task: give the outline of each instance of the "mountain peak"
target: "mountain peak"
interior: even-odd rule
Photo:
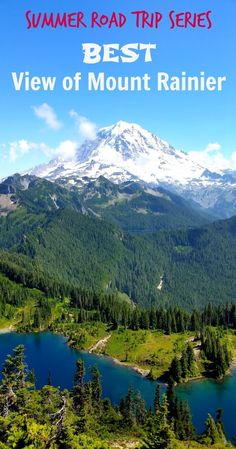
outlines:
[[[169,144],[155,135],[149,131],[143,128],[138,124],[121,120],[107,127],[102,128],[98,130],[97,137],[103,139],[108,137],[118,139],[124,139],[128,142],[134,142],[135,140],[136,145],[140,145],[140,142],[144,148],[145,147],[145,143],[148,139],[152,145],[158,145],[169,147]]]
[[[188,155],[174,148],[169,144],[149,131],[136,124],[121,120],[116,123],[98,130],[97,134],[95,139],[86,141],[78,148],[75,160],[61,162],[53,161],[46,166],[32,173],[54,180],[60,178],[67,178],[71,184],[77,184],[83,178],[89,178],[96,179],[101,175],[110,180],[117,183],[132,180],[142,181],[157,184],[164,183],[164,185],[183,184],[188,183],[190,179],[200,177],[204,169],[190,159]]]
[[[126,121],[121,120],[107,127],[101,128],[98,132],[98,134],[103,133],[110,133],[114,135],[119,135],[123,133],[124,131],[135,132],[133,131],[145,132],[145,130],[139,125],[135,123],[131,123]]]
[[[4,179],[0,184],[0,194],[13,194],[18,190],[27,190],[30,184],[35,178],[36,180],[35,176],[27,175],[28,174],[23,175],[23,176],[18,173],[16,173]]]

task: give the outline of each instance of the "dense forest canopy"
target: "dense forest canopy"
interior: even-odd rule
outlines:
[[[37,287],[36,277],[43,284],[43,278],[49,279],[56,284],[72,284],[84,289],[103,290],[115,290],[125,293],[136,303],[146,306],[153,304],[171,305],[173,303],[192,309],[203,305],[210,301],[220,303],[236,299],[236,218],[192,228],[187,226],[186,215],[191,216],[198,213],[194,210],[189,211],[185,202],[172,194],[168,194],[164,191],[156,192],[157,196],[144,192],[142,186],[129,184],[119,188],[106,180],[100,180],[98,184],[88,184],[83,194],[41,179],[17,176],[0,185],[0,192],[10,191],[11,201],[15,203],[16,209],[7,213],[3,211],[0,217],[0,247],[5,251],[1,270],[6,271],[6,258],[19,265],[19,272],[26,267],[27,275],[35,279],[30,286]],[[173,229],[167,224],[157,232],[128,232],[118,218],[114,219],[114,207],[118,214],[120,202],[114,204],[114,196],[125,195],[138,195],[139,201],[148,194],[149,208],[151,200],[157,208],[162,208],[161,219],[168,216],[173,228],[178,228],[175,221],[177,207],[185,207],[185,213],[181,210],[180,215],[185,223],[184,229]],[[133,208],[131,200],[127,200],[122,206],[136,221],[137,205]],[[153,211],[144,215],[149,220],[153,220]],[[169,209],[164,211],[162,201],[166,202]],[[99,215],[97,207],[106,212]],[[120,210],[120,216],[124,218],[124,211]],[[111,205],[107,208],[106,201],[111,201]],[[200,225],[201,219],[194,221]],[[154,215],[156,221],[160,216]],[[127,223],[132,222],[128,216]]]

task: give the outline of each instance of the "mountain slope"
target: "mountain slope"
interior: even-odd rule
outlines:
[[[167,231],[154,234],[134,235],[123,233],[118,229],[95,217],[84,216],[70,209],[63,209],[52,214],[44,224],[25,235],[20,244],[14,247],[15,251],[32,259],[49,276],[59,281],[78,285],[87,289],[118,289],[140,304],[147,305],[157,301],[162,304],[178,304],[189,308],[200,307],[210,301],[217,303],[225,302],[236,299],[236,218],[217,223],[201,228],[182,231]]]
[[[2,210],[3,214],[7,213],[7,208],[1,208],[1,202],[4,202],[4,198],[8,197],[16,210],[17,206],[25,207],[29,211],[38,213],[41,212],[48,212],[57,210],[61,208],[70,207],[81,212],[81,206],[78,200],[78,195],[65,189],[59,185],[37,177],[28,175],[23,176],[16,174],[9,177],[0,184],[0,215]],[[9,212],[13,209],[9,208]]]
[[[153,233],[129,233],[123,230],[116,224],[108,223],[108,219],[126,227],[129,221],[129,213],[118,215],[112,203],[102,219],[97,216],[97,212],[89,212],[88,202],[97,211],[105,207],[108,198],[113,202],[122,194],[139,196],[130,200],[131,208],[144,206],[151,210],[156,204],[160,207],[160,199],[164,201],[163,208],[170,200],[176,202],[175,206],[186,207],[185,202],[158,188],[157,197],[145,187],[133,182],[118,186],[100,178],[97,182],[88,184],[83,190],[85,197],[80,198],[77,190],[68,190],[53,183],[33,177],[20,178],[18,175],[5,181],[0,187],[1,195],[9,195],[10,201],[14,202],[16,209],[4,212],[0,218],[0,248],[8,252],[0,252],[0,271],[5,275],[11,274],[12,281],[18,280],[28,287],[35,287],[45,292],[52,291],[58,295],[63,290],[65,295],[68,288],[59,289],[59,285],[76,286],[87,289],[108,291],[117,289],[138,303],[148,305],[158,301],[161,305],[176,304],[191,308],[202,306],[210,300],[218,303],[236,299],[236,217],[196,228],[186,228],[182,230],[170,229]],[[52,202],[52,194],[56,196]],[[151,226],[148,221],[145,226]]]
[[[80,191],[79,197],[84,209],[98,217],[105,219],[121,227],[123,230],[131,232],[154,232],[159,230],[183,228],[205,224],[210,220],[202,211],[197,211],[191,207],[189,203],[182,198],[160,187],[148,187],[146,184],[138,182],[125,182],[118,185],[113,183],[102,177],[100,177],[95,181],[88,182]]]
[[[149,183],[171,182],[182,183],[186,183],[191,179],[199,177],[205,170],[192,161],[188,155],[181,151],[176,150],[167,143],[150,132],[145,130],[138,125],[121,121],[113,125],[99,130],[96,139],[92,141],[87,141],[78,149],[75,160],[64,162],[58,159],[45,166],[37,167],[30,173],[52,180],[60,178],[65,178],[72,183],[83,177],[92,178],[97,178],[101,175],[115,182],[131,180],[142,180]]]
[[[230,219],[216,222],[203,228],[192,229],[182,232],[178,232],[165,234],[163,243],[158,235],[156,242],[159,248],[164,248],[168,257],[163,275],[163,292],[170,295],[173,299],[173,292],[176,292],[176,300],[183,304],[188,303],[192,308],[197,307],[205,302],[205,298],[216,303],[236,300],[236,270],[235,266],[236,254],[236,216]]]
[[[40,263],[49,275],[55,276],[62,281],[77,283],[81,288],[104,289],[113,280],[117,271],[117,262],[122,256],[123,249],[121,233],[109,225],[94,218],[81,215],[74,211],[69,209],[64,209],[55,213],[48,219],[43,228],[39,228],[27,236],[17,250],[26,255],[31,256]]]
[[[37,167],[29,173],[52,181],[59,180],[64,184],[80,188],[90,180],[102,176],[118,184],[128,181],[144,182],[152,186],[160,186],[181,195],[186,199],[192,201],[192,205],[197,204],[206,209],[215,217],[226,218],[236,214],[236,178],[234,172],[225,172],[221,171],[217,173],[212,172],[194,162],[189,155],[174,148],[163,140],[136,124],[121,121],[115,124],[99,130],[95,139],[84,143],[78,150],[74,159],[67,161],[58,158],[45,165]]]
[[[116,281],[121,275],[126,277],[126,268],[122,262],[126,256],[127,260],[132,260],[132,252],[126,247],[124,234],[115,226],[104,221],[85,209],[78,198],[78,191],[73,192],[48,181],[31,176],[22,177],[16,175],[4,181],[0,186],[1,195],[9,195],[10,200],[15,203],[16,209],[5,211],[0,218],[0,247],[5,250],[10,251],[9,255],[10,261],[5,263],[3,267],[8,267],[10,263],[10,272],[14,271],[11,260],[14,256],[18,264],[12,263],[18,273],[20,264],[27,270],[20,275],[21,279],[27,277],[27,273],[37,272],[34,286],[41,287],[43,278],[64,284],[77,285],[82,288],[98,290],[108,288],[116,288]],[[149,284],[149,275],[144,270],[140,275],[137,284],[137,295],[134,299],[138,301],[144,293],[142,285]],[[143,247],[145,266],[152,260],[152,249],[150,244]],[[128,282],[124,281],[127,288],[132,292],[133,288],[129,283],[133,283],[136,275],[132,273]],[[159,278],[158,269],[155,269],[154,277]],[[137,242],[134,247],[139,251]],[[149,291],[153,290],[150,283]],[[146,290],[146,296],[150,295]],[[4,272],[8,272],[8,268]]]
[[[180,197],[161,188],[157,187],[152,188],[143,183],[128,182],[118,185],[100,176],[96,181],[90,181],[79,190],[75,187],[64,187],[60,180],[52,182],[30,175],[21,176],[16,174],[3,181],[0,185],[0,215],[4,216],[13,211],[18,211],[19,217],[22,213],[22,208],[27,210],[28,216],[24,219],[29,220],[30,214],[35,213],[39,216],[62,209],[69,208],[84,214],[95,216],[109,221],[119,226],[123,229],[134,232],[153,232],[157,230],[201,225],[209,221],[209,217],[201,211],[193,209],[190,204]]]

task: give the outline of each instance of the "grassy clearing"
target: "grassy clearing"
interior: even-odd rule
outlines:
[[[6,318],[2,317],[0,320],[0,330],[3,330],[8,328],[13,325],[13,320],[10,320]]]
[[[70,345],[82,350],[88,350],[98,342],[106,337],[111,336],[104,345],[98,346],[95,352],[109,356],[116,359],[125,364],[135,366],[144,374],[150,373],[150,376],[155,379],[162,377],[168,370],[171,362],[174,356],[179,356],[188,342],[194,335],[190,332],[179,334],[166,335],[162,332],[158,331],[144,330],[132,331],[121,327],[114,331],[110,331],[105,324],[100,322],[79,324],[72,322],[53,324],[52,330],[56,332],[61,333],[67,337]],[[196,364],[196,377],[202,373],[201,359]],[[194,348],[195,343],[191,342]]]
[[[70,345],[78,349],[83,350],[88,350],[98,341],[108,335],[107,332],[107,326],[101,322],[77,324],[75,323],[71,323],[65,322],[67,323],[54,324],[52,327],[52,331],[60,333],[67,337]]]
[[[58,324],[54,323],[52,329],[54,331],[63,334],[68,338],[70,345],[79,349],[88,350],[100,340],[110,335],[111,336],[102,349],[99,348],[95,351],[114,358],[124,363],[137,366],[143,370],[148,370],[153,378],[160,378],[168,369],[172,360],[175,355],[180,355],[185,346],[188,339],[192,337],[192,333],[188,332],[181,334],[166,335],[159,331],[143,330],[134,331],[121,328],[114,331],[108,330],[106,325],[100,322],[79,324],[71,322],[67,322]]]
[[[112,333],[111,337],[107,343],[104,353],[125,363],[137,365],[143,369],[149,370],[153,378],[157,378],[163,375],[168,369],[172,359],[175,355],[179,355],[185,346],[188,339],[192,334],[188,332],[181,334],[164,335],[163,333],[157,331],[143,330],[134,331],[121,328]]]

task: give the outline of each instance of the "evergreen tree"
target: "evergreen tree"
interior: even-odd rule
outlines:
[[[210,414],[209,413],[205,423],[205,430],[203,434],[203,436],[207,438],[207,441],[209,441],[211,445],[212,444],[225,442],[225,438],[223,434],[222,436],[222,430],[216,423]]]
[[[193,439],[195,431],[192,421],[192,419],[188,403],[185,400],[183,403],[182,413],[183,431],[182,439],[185,440],[189,440]]]
[[[161,389],[160,384],[157,384],[155,392],[154,403],[154,412],[156,415],[158,411],[159,411],[161,403]]]
[[[168,416],[170,423],[174,417],[175,419],[175,404],[174,387],[174,383],[172,378],[170,378],[167,387],[166,394],[166,398],[168,406]]]
[[[35,310],[34,314],[33,327],[36,329],[40,329],[41,325],[41,319],[40,314],[38,306]]]
[[[224,426],[222,419],[222,415],[223,413],[222,409],[217,409],[216,414],[216,423],[219,433],[220,434],[222,435],[222,439],[224,439],[225,435],[225,431]]]
[[[27,379],[30,385],[30,387],[34,389],[35,388],[36,380],[35,370],[33,369],[29,371],[28,375],[28,379]]]
[[[92,404],[94,409],[98,415],[100,415],[101,409],[101,398],[102,390],[101,386],[100,375],[99,371],[97,367],[93,367],[92,369],[91,388],[91,396]]]
[[[26,386],[26,366],[24,362],[24,346],[19,344],[13,351],[13,355],[9,355],[6,360],[3,369],[2,373],[3,377],[0,388],[0,403],[1,411],[3,416],[7,416],[12,408],[17,406],[17,401],[18,399],[17,394],[20,389],[24,389]]]
[[[25,387],[26,377],[26,368],[27,368],[24,362],[25,357],[24,350],[24,345],[20,345],[13,349],[13,359],[15,375],[15,385],[16,389],[20,389]]]
[[[136,422],[139,426],[143,426],[145,424],[146,418],[146,411],[145,402],[142,398],[139,391],[136,395],[134,401],[135,414]]]
[[[172,377],[173,380],[178,383],[181,381],[181,377],[182,373],[180,360],[176,357],[175,356],[171,363],[171,365],[169,371],[169,376]]]
[[[206,328],[202,334],[202,344],[203,350],[207,359],[213,362],[213,366],[216,378],[220,378],[224,376],[230,364],[231,356],[227,345],[221,343],[219,337],[215,331],[210,328]]]
[[[120,406],[120,410],[123,416],[124,425],[128,428],[132,428],[134,426],[135,422],[134,404],[133,395],[133,390],[131,386],[130,385],[127,395],[121,401]]]
[[[188,361],[187,354],[186,350],[185,349],[182,353],[180,361],[181,369],[181,378],[186,379],[188,377],[189,371]]]
[[[82,387],[83,385],[83,380],[85,375],[85,371],[84,362],[82,359],[78,359],[76,362],[76,370],[74,380],[74,385],[75,387],[79,386]]]
[[[78,415],[79,415],[83,414],[84,410],[85,395],[83,381],[85,373],[84,363],[82,359],[78,359],[76,362],[76,370],[74,378],[74,384],[72,392],[73,398],[73,403],[75,411]]]
[[[148,437],[144,439],[145,445],[142,449],[172,449],[174,441],[174,433],[171,426],[168,421],[168,406],[167,401],[165,396],[157,415],[154,416],[154,422],[152,427],[148,433]]]

